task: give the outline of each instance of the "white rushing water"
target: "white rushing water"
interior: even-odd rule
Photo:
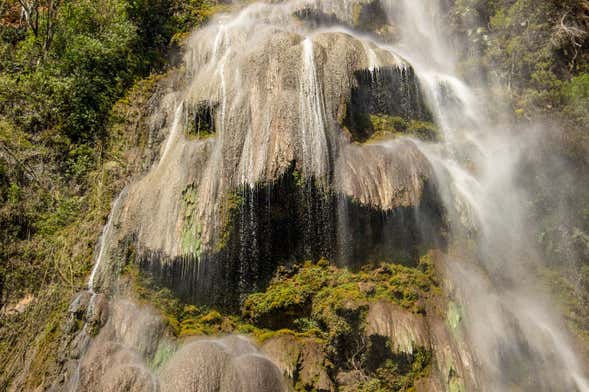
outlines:
[[[97,277],[104,263],[108,256],[109,247],[112,242],[112,237],[114,229],[113,226],[121,207],[122,202],[126,196],[127,192],[126,187],[117,197],[114,201],[106,224],[103,229],[98,246],[98,253],[95,259],[94,265],[87,283],[88,290],[95,296],[95,285]]]
[[[536,291],[531,282],[533,274],[525,258],[534,253],[528,249],[534,246],[526,239],[525,210],[527,195],[517,185],[518,165],[526,140],[521,129],[518,134],[502,124],[495,124],[485,116],[485,94],[475,92],[457,75],[455,53],[441,24],[441,9],[439,0],[386,0],[389,16],[400,23],[401,40],[395,47],[412,65],[424,88],[429,105],[442,132],[445,144],[439,145],[421,145],[422,150],[428,157],[438,173],[438,181],[446,185],[451,192],[443,196],[448,209],[464,217],[456,220],[474,226],[477,231],[478,262],[448,256],[446,260],[449,276],[464,307],[467,335],[481,374],[479,382],[485,390],[504,391],[518,384],[526,390],[571,390],[588,391],[589,387],[560,320],[554,313],[549,300]]]
[[[328,167],[329,157],[326,133],[325,114],[325,105],[322,91],[315,64],[313,42],[310,38],[306,38],[303,42],[303,53],[301,85],[300,90],[301,97],[300,112],[306,114],[301,116],[301,138],[303,153],[302,151],[305,172],[314,176],[319,179],[325,179],[328,172]]]

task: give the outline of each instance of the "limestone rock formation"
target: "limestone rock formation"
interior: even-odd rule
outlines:
[[[409,248],[416,249],[420,242],[416,220],[440,215],[434,204],[435,186],[431,164],[411,140],[367,144],[357,143],[349,133],[359,132],[368,136],[375,131],[366,121],[372,115],[400,116],[408,120],[429,118],[420,86],[409,64],[387,45],[335,26],[320,30],[300,21],[300,12],[309,8],[309,2],[293,1],[273,5],[255,4],[232,16],[221,15],[190,38],[186,49],[184,74],[176,81],[178,87],[161,99],[160,111],[152,122],[161,126],[159,134],[163,138],[158,159],[146,173],[128,186],[121,198],[120,211],[114,219],[110,244],[131,244],[136,250],[135,259],[185,296],[215,302],[221,288],[245,282],[236,295],[258,288],[269,278],[287,249],[291,249],[289,257],[304,258],[329,257],[341,263],[366,261],[368,247],[341,252],[348,239],[347,225],[359,208],[367,208],[371,214],[390,213],[389,221],[399,221],[390,215],[400,211],[408,217],[394,229],[397,246],[411,237]],[[317,2],[318,11],[340,17],[354,15],[361,19],[375,1]],[[106,262],[98,268],[96,281],[104,271],[116,271],[116,259],[124,258],[125,250],[105,249]],[[285,208],[275,201],[282,193],[291,198]],[[282,244],[268,238],[258,238],[270,229]],[[318,220],[310,217],[314,209],[323,215]],[[269,213],[253,205],[264,202]],[[382,13],[380,23],[387,23]]]

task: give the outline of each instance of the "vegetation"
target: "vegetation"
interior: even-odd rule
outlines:
[[[366,267],[357,273],[344,268],[337,268],[324,259],[281,268],[267,288],[262,292],[250,294],[241,305],[241,314],[232,314],[213,308],[183,303],[168,289],[160,286],[147,274],[131,265],[126,268],[126,275],[139,299],[151,304],[160,310],[171,332],[178,337],[197,335],[215,335],[233,333],[249,334],[260,342],[276,337],[287,335],[303,340],[310,338],[321,345],[329,361],[340,371],[360,369],[366,374],[355,386],[356,390],[371,391],[408,391],[415,381],[428,375],[431,358],[431,352],[420,348],[412,355],[403,355],[392,352],[392,342],[385,338],[373,337],[369,341],[364,335],[364,321],[369,304],[383,299],[398,304],[410,312],[424,313],[424,303],[427,299],[440,294],[440,290],[435,279],[431,256],[423,256],[418,268],[410,268],[394,264],[384,264]]]
[[[419,268],[410,268],[395,264],[383,264],[377,267],[369,266],[356,273],[332,266],[324,259],[315,264],[309,262],[289,268],[281,268],[265,292],[250,295],[245,301],[242,307],[244,317],[256,324],[274,328],[283,328],[301,325],[319,325],[329,330],[340,322],[337,312],[344,309],[349,305],[359,307],[381,299],[386,299],[398,304],[415,313],[423,313],[423,299],[428,297],[436,287],[430,256],[423,256]],[[305,322],[310,317],[315,323]]]
[[[583,83],[589,71],[589,32],[589,2],[585,0],[548,1],[518,0],[455,0],[452,9],[452,25],[467,38],[466,45],[468,52],[464,54],[464,71],[468,75],[480,68],[487,70],[487,75],[498,82],[510,98],[514,110],[529,119],[548,114],[565,113],[562,119],[570,125],[583,126],[583,113],[576,113],[575,107],[583,100]]]
[[[422,257],[419,268],[411,268],[395,264],[383,264],[376,266],[368,266],[356,273],[344,268],[337,268],[324,259],[314,263],[309,261],[289,267],[282,267],[277,271],[273,280],[264,292],[250,294],[243,302],[240,315],[228,317],[218,310],[204,306],[200,307],[183,303],[167,288],[160,287],[150,275],[142,272],[134,265],[126,266],[126,272],[139,298],[152,303],[166,316],[169,325],[177,336],[204,334],[211,335],[239,330],[251,332],[255,330],[258,337],[269,337],[268,332],[290,330],[297,333],[320,336],[337,327],[340,320],[338,314],[349,306],[366,308],[369,303],[384,299],[397,304],[414,313],[424,313],[424,300],[442,293],[435,278],[430,254]]]
[[[506,102],[524,125],[540,123],[547,127],[546,136],[533,153],[551,163],[538,165],[542,170],[527,174],[535,180],[522,180],[522,184],[528,189],[533,213],[529,220],[535,222],[537,242],[543,250],[547,268],[539,273],[554,290],[556,297],[563,309],[571,330],[587,342],[587,316],[586,307],[589,289],[585,282],[589,265],[589,183],[587,176],[589,149],[589,1],[585,0],[455,0],[452,5],[452,26],[466,37],[467,51],[463,55],[463,70],[466,75],[476,76],[473,71],[482,68],[487,79],[496,83],[496,99]]]
[[[159,70],[171,46],[170,40],[174,34],[191,28],[187,14],[203,13],[191,23],[202,21],[213,7],[207,0],[175,3],[170,0],[146,1],[106,0],[96,1],[81,0],[65,3],[50,1],[29,1],[35,25],[18,23],[20,8],[9,2],[4,2],[1,11],[0,40],[0,195],[3,205],[0,224],[2,238],[1,265],[5,279],[4,296],[40,287],[39,282],[59,279],[57,271],[39,267],[35,262],[46,262],[50,257],[42,253],[47,247],[28,248],[38,238],[45,239],[71,223],[88,209],[87,198],[96,181],[91,175],[104,161],[108,144],[117,142],[110,139],[107,130],[112,106],[135,81]]]
[[[22,381],[21,389],[33,390],[56,377],[60,326],[70,298],[83,285],[90,268],[95,244],[113,199],[133,170],[129,150],[145,142],[139,127],[147,102],[157,88],[161,74],[181,41],[195,25],[205,22],[219,7],[214,0],[11,0],[0,2],[0,305],[10,308],[28,295],[32,298],[25,308],[0,319],[0,358],[10,358],[0,366],[0,390],[4,390],[27,367],[31,378]],[[320,340],[331,361],[344,370],[360,366],[369,375],[357,390],[409,390],[416,379],[426,376],[432,355],[423,349],[410,358],[401,358],[386,350],[388,343],[362,341],[363,319],[370,303],[380,299],[391,301],[414,313],[424,313],[424,301],[439,291],[430,260],[426,256],[417,269],[387,263],[354,272],[333,266],[324,260],[281,269],[265,291],[249,295],[243,303],[240,314],[225,314],[215,309],[185,304],[131,267],[128,272],[138,296],[160,308],[175,336],[237,332],[252,334],[262,341],[283,334]],[[452,23],[469,40],[462,64],[467,77],[482,67],[488,80],[497,81],[497,99],[507,98],[513,112],[523,121],[551,118],[566,126],[561,138],[551,139],[549,149],[561,151],[577,173],[586,174],[589,113],[589,4],[587,0],[455,0],[452,5]],[[555,200],[574,201],[574,214],[564,226],[549,215],[538,228],[538,240],[549,258],[571,258],[564,271],[553,268],[542,273],[555,289],[572,330],[589,342],[587,305],[589,296],[589,206],[585,183],[576,183],[574,187],[561,187],[549,198],[530,201],[540,213],[557,210]],[[437,140],[437,131],[434,124],[385,116],[370,116],[375,138],[408,134],[427,140]],[[214,134],[210,108],[198,108],[187,132],[200,138]],[[197,201],[193,189],[186,189],[185,202],[192,211]],[[376,362],[369,357],[378,343],[386,349]],[[184,241],[184,247],[197,254],[200,245]],[[240,204],[238,196],[230,195],[230,206]],[[456,324],[457,311],[452,311],[449,323]],[[189,226],[187,232],[199,230]]]
[[[374,133],[368,141],[372,141],[407,135],[412,136],[425,141],[437,141],[439,137],[437,126],[433,123],[425,121],[413,120],[406,120],[400,117],[396,117],[384,115],[370,115],[370,119]]]
[[[61,330],[60,325],[72,296],[83,285],[91,266],[94,247],[115,195],[120,191],[133,168],[131,149],[140,148],[145,139],[140,127],[149,99],[157,88],[161,72],[180,37],[207,18],[217,7],[212,0],[179,1],[175,0],[76,0],[67,2],[52,0],[8,1],[0,2],[0,307],[5,305],[12,315],[0,318],[0,356],[10,359],[0,364],[0,389],[4,390],[29,365],[31,370],[21,382],[20,388],[35,389],[42,383],[50,383],[59,370],[56,358]],[[10,311],[24,298],[32,298],[22,310]]]
[[[568,326],[570,330],[578,336],[584,344],[586,353],[589,347],[589,267],[583,266],[579,275],[578,283],[572,282],[561,274],[550,269],[543,269],[538,272],[544,279],[548,293],[553,295],[557,302]]]

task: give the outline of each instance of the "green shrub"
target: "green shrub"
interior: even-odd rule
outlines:
[[[562,85],[562,92],[564,96],[566,105],[565,112],[575,118],[581,124],[589,124],[589,73],[582,73]]]
[[[368,141],[373,141],[406,135],[412,136],[427,141],[436,141],[439,139],[437,126],[433,123],[425,121],[413,120],[407,120],[397,116],[377,115],[370,115],[370,121],[374,130],[374,133]]]
[[[242,314],[244,318],[261,327],[280,328],[296,328],[298,318],[316,320],[325,330],[337,324],[342,314],[349,310],[353,311],[379,299],[391,300],[411,311],[418,313],[423,311],[421,300],[431,295],[436,295],[439,289],[434,274],[431,258],[428,254],[422,258],[419,268],[411,268],[395,264],[382,264],[375,267],[369,266],[358,272],[353,272],[347,269],[331,266],[322,260],[318,263],[307,262],[289,269],[281,269],[264,292],[254,293],[247,297],[242,306]]]

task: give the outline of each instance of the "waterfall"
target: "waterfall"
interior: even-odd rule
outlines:
[[[401,40],[395,48],[413,66],[425,90],[428,102],[443,133],[445,143],[441,146],[421,144],[421,148],[431,161],[438,174],[438,181],[447,185],[451,192],[443,197],[449,210],[465,216],[472,226],[476,227],[480,264],[473,266],[474,260],[465,261],[448,256],[446,261],[451,279],[466,309],[466,329],[481,372],[481,383],[486,390],[503,391],[529,377],[535,378],[527,388],[538,390],[570,390],[589,391],[589,384],[582,374],[570,342],[562,329],[562,322],[552,311],[550,301],[527,283],[534,272],[525,259],[531,253],[528,248],[533,247],[526,235],[524,208],[528,195],[517,185],[518,163],[526,140],[500,124],[495,124],[485,115],[483,94],[475,92],[456,75],[456,61],[438,17],[442,13],[437,0],[403,0],[398,2],[386,1],[390,16],[401,22]],[[509,367],[526,362],[524,373],[508,376]]]
[[[125,199],[127,190],[124,188],[114,201],[106,224],[103,229],[98,246],[98,253],[95,259],[94,265],[87,283],[88,290],[95,296],[95,281],[108,256],[109,247],[113,240],[112,236],[114,223],[118,217],[123,200]]]
[[[313,42],[310,38],[306,38],[303,42],[302,63],[302,68],[300,86],[300,95],[301,99],[300,106],[301,130],[302,155],[304,172],[309,177],[313,176],[320,181],[324,182],[328,172],[329,157],[326,134],[325,111],[325,107],[322,87],[320,84],[315,63],[315,55]]]
[[[161,105],[164,121],[160,128],[159,159],[116,198],[101,236],[88,284],[90,313],[97,295],[97,283],[117,278],[106,269],[120,239],[131,239],[136,258],[182,301],[239,307],[244,297],[268,284],[272,275],[285,264],[321,257],[333,257],[338,264],[352,267],[390,260],[415,268],[423,249],[436,247],[443,254],[442,267],[447,291],[439,302],[456,301],[462,328],[452,341],[435,304],[436,314],[413,315],[432,336],[429,349],[441,351],[433,367],[445,388],[453,390],[452,378],[462,379],[464,385],[486,391],[525,390],[589,391],[588,381],[560,317],[533,281],[536,253],[526,225],[526,193],[518,184],[519,164],[529,142],[524,130],[515,133],[510,124],[497,121],[487,114],[486,89],[474,88],[458,74],[458,56],[443,25],[441,0],[294,0],[265,2],[255,1],[215,18],[188,39],[182,76]],[[277,367],[252,346],[241,352],[245,340],[228,338],[179,341],[160,373],[144,370],[166,338],[162,320],[145,309],[116,299],[114,313],[78,369],[73,384],[92,369],[92,355],[116,358],[139,369],[137,379],[149,374],[153,389],[176,390],[199,383],[207,390],[232,390],[241,382],[243,390],[286,391]],[[362,9],[378,4],[391,28],[374,27],[369,31],[358,25]],[[419,139],[406,129],[434,120],[441,134]],[[210,128],[205,134],[189,135],[191,123],[199,121],[195,108],[204,108]],[[446,242],[446,231],[430,242],[422,240],[449,225],[449,251],[435,241]],[[377,121],[392,122],[390,132],[380,139]],[[116,353],[102,354],[100,344]]]

